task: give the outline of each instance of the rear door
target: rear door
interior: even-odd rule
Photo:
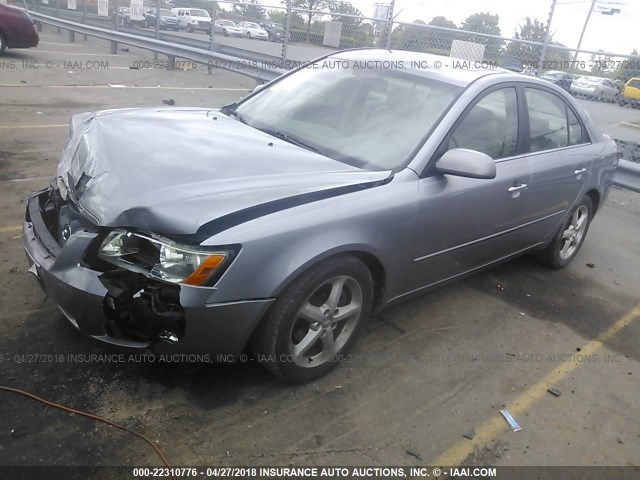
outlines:
[[[437,173],[428,168],[420,181],[418,215],[413,266],[413,280],[418,290],[468,272],[519,252],[529,247],[529,241],[522,228],[526,211],[530,173],[526,157],[519,155],[519,140],[518,95],[515,86],[501,86],[490,89],[482,93],[455,124],[432,159],[431,165],[450,148],[467,148],[485,153],[495,160],[497,174],[495,179],[475,179]]]
[[[530,235],[535,238],[543,239],[554,233],[559,227],[565,215],[575,202],[585,193],[595,152],[591,144],[586,130],[571,106],[557,93],[538,85],[530,85],[523,88],[527,112],[525,119],[525,130],[528,134],[525,142],[531,174],[526,221]]]

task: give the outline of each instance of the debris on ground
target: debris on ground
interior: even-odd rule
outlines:
[[[505,289],[504,286],[500,284],[496,284],[496,288],[502,291],[506,290]]]
[[[505,410],[499,410],[499,412],[505,419],[514,432],[518,432],[522,429],[507,409],[503,409]]]
[[[587,263],[586,266],[590,268],[595,268],[595,264],[591,263]]]
[[[548,388],[547,391],[556,397],[557,397],[561,396],[561,392],[558,389],[554,388]]]
[[[135,70],[139,70],[139,67],[137,66],[129,66],[129,69]]]
[[[422,461],[423,459],[419,454],[414,452],[410,450],[406,450],[406,453],[411,456],[415,457],[417,459]]]
[[[173,99],[163,99],[162,102],[167,105],[175,105],[175,100]]]
[[[28,430],[26,426],[19,426],[10,431],[12,437],[19,438],[25,436],[28,432]]]
[[[475,436],[475,429],[472,428],[471,430],[463,434],[463,437],[468,439],[472,441]]]
[[[19,274],[21,271],[19,267],[17,266],[14,267],[10,269],[10,273]]]
[[[124,47],[120,49],[122,50],[121,51],[125,52],[129,52],[129,48]]]
[[[576,351],[579,352],[581,351],[581,347],[576,347]]]

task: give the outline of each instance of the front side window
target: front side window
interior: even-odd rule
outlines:
[[[462,87],[424,77],[401,69],[370,66],[363,68],[362,63],[331,57],[301,69],[266,88],[240,104],[236,110],[239,119],[253,127],[283,138],[287,136],[328,157],[367,170],[396,170],[409,163],[413,151],[423,142],[425,137],[462,91]]]
[[[518,126],[516,93],[514,88],[504,88],[492,92],[483,97],[464,117],[462,121],[454,130],[449,138],[449,149],[456,148],[465,148],[485,153],[495,160],[515,155],[517,150],[517,140]]]

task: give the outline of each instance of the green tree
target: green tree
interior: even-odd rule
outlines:
[[[270,10],[268,13],[268,17],[270,21],[284,25],[286,20],[286,11],[280,10]],[[291,16],[290,23],[290,27],[298,27],[302,28],[304,24],[304,19],[298,14],[294,12]]]
[[[258,0],[242,0],[242,4],[234,4],[232,9],[233,13],[241,16],[247,18],[255,20],[262,20],[266,19],[266,13],[265,9],[261,6]]]
[[[421,20],[415,20],[412,25],[401,25],[393,30],[392,35],[392,47],[398,49],[419,52],[426,52],[429,39],[428,29],[425,28],[426,23]]]
[[[309,42],[313,19],[326,13],[322,11],[328,8],[332,5],[332,0],[291,0],[292,7],[301,9],[306,11],[302,13],[302,17],[306,19],[306,41]],[[282,3],[286,4],[287,0],[283,0]]]
[[[526,65],[534,64],[539,61],[542,51],[542,44],[544,41],[546,33],[546,28],[543,23],[536,19],[533,20],[528,16],[519,27],[519,31],[515,30],[514,38],[518,40],[523,40],[537,42],[541,45],[535,45],[527,44],[515,41],[510,42],[506,49],[506,56]]]
[[[502,33],[499,26],[499,16],[486,13],[476,13],[467,17],[461,26],[461,30],[467,32],[474,32],[498,36]],[[497,58],[501,50],[503,40],[490,38],[465,33],[457,38],[463,40],[485,45],[485,57],[492,59]]]
[[[454,33],[442,30],[432,29],[428,29],[427,46],[431,49],[438,51],[446,50],[450,51],[452,43],[454,39]],[[430,26],[442,27],[450,29],[457,29],[456,24],[452,21],[443,16],[435,16],[429,23]]]
[[[362,18],[353,18],[352,16],[362,17],[362,12],[357,8],[353,6],[351,2],[342,0],[333,2],[328,6],[332,14],[339,14],[337,15],[332,15],[332,20],[341,22],[343,25],[356,26],[356,27],[361,25],[363,20]],[[351,15],[348,17],[340,16],[340,14],[345,15]]]

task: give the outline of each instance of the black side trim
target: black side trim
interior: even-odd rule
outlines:
[[[43,194],[42,192],[33,196],[28,199],[28,220],[32,223],[35,235],[49,253],[54,257],[58,257],[62,249],[48,230],[41,215],[39,195]]]
[[[345,186],[303,194],[276,200],[243,209],[230,214],[225,215],[202,225],[195,234],[179,236],[173,235],[168,237],[172,239],[186,241],[193,243],[200,243],[214,235],[238,225],[269,214],[306,204],[334,197],[380,186],[387,184],[393,179],[393,174],[385,179],[377,181]]]

